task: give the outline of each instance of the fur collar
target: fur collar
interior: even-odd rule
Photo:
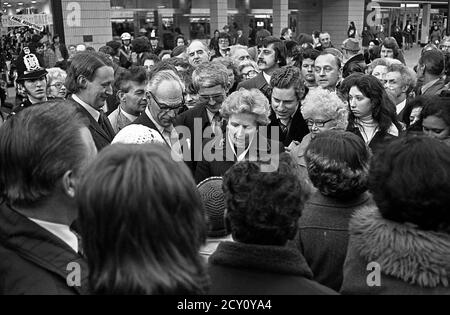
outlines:
[[[450,234],[420,230],[412,224],[400,224],[383,218],[375,206],[366,207],[355,213],[350,223],[350,233],[353,244],[362,257],[369,261],[375,261],[380,264],[382,273],[400,279],[405,282],[415,285],[432,288],[440,286],[449,287],[450,271]]]
[[[211,256],[209,260],[209,264],[223,265],[236,268],[242,268],[256,270],[264,272],[275,273],[290,275],[301,276],[310,279],[314,276],[305,259],[297,249],[288,247],[261,245],[246,244],[237,242],[221,242],[216,251]]]

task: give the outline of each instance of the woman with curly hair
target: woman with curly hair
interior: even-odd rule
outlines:
[[[352,85],[349,90],[348,97],[348,101],[350,110],[348,130],[361,137],[368,146],[375,152],[389,141],[398,136],[402,128],[401,124],[397,121],[395,105],[393,104],[383,86],[379,80],[373,76],[369,75],[360,75],[356,81],[351,75],[348,79],[352,80]]]
[[[355,213],[350,222],[349,228],[350,234],[348,249],[343,271],[344,275],[341,293],[349,294],[450,294],[450,147],[437,140],[421,136],[410,136],[399,138],[386,146],[371,162],[369,174],[369,189],[376,204],[362,209]]]
[[[269,102],[262,92],[256,89],[247,90],[242,89],[231,94],[222,104],[220,111],[223,118],[227,121],[226,130],[223,135],[216,133],[214,138],[205,141],[203,151],[203,160],[198,163],[196,168],[195,175],[196,182],[198,183],[207,178],[214,176],[221,176],[235,163],[243,160],[258,161],[263,162],[270,166],[277,160],[277,156],[280,152],[284,152],[284,147],[280,142],[267,138],[267,126],[269,123],[270,107]]]
[[[288,154],[284,153],[280,157],[279,167],[274,172],[266,172],[260,163],[247,161],[241,162],[230,168],[225,174],[223,181],[223,188],[229,224],[234,242],[221,242],[214,253],[209,257],[209,272],[211,280],[211,286],[210,293],[216,295],[263,295],[286,294],[292,295],[307,294],[331,294],[335,292],[312,280],[312,273],[303,256],[297,249],[287,246],[287,242],[295,237],[298,224],[307,195],[302,188],[301,182],[295,170],[296,166]]]
[[[383,58],[390,58],[399,60],[402,64],[406,65],[406,63],[402,52],[395,38],[391,37],[386,37],[383,41],[381,45],[380,53],[380,57]]]
[[[346,254],[348,239],[348,223],[353,213],[370,202],[370,198],[367,192],[368,176],[370,154],[363,140],[350,132],[331,130],[318,134],[308,147],[305,158],[309,177],[312,183],[317,190],[307,202],[302,216],[299,221],[299,232],[295,243],[306,259],[313,272],[315,280],[322,284],[335,290],[339,290],[341,286],[343,277],[342,270]]]

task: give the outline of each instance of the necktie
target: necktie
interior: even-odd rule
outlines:
[[[179,136],[176,130],[172,125],[171,127],[165,128],[164,131],[164,137],[170,146],[172,150],[172,152],[181,157],[182,157],[182,152],[181,145],[179,141]]]
[[[288,126],[284,124],[280,121],[279,125],[280,127],[281,133],[283,138],[287,135],[288,127]]]
[[[213,134],[214,132],[213,137],[216,135],[219,135],[222,131],[222,118],[219,112],[216,112],[213,117],[211,126],[212,128]]]
[[[108,120],[107,116],[105,115],[103,111],[100,111],[100,116],[98,120],[98,122],[101,128],[111,139],[111,141],[114,137],[114,133],[113,135],[110,129],[110,125],[107,120]]]

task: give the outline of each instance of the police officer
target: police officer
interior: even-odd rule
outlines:
[[[24,92],[25,97],[21,103],[13,109],[12,114],[15,114],[27,107],[47,101],[47,78],[46,80],[47,71],[43,68],[42,68],[36,55],[32,53],[28,47],[24,47],[23,52],[17,59],[17,70],[18,76],[16,80],[18,89]]]
[[[119,50],[120,66],[126,68],[127,68],[132,65],[131,58],[131,52],[132,54],[131,45],[131,35],[126,32],[121,35],[122,45]]]

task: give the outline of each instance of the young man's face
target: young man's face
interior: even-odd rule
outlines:
[[[31,101],[45,101],[46,97],[47,88],[47,84],[46,77],[44,76],[38,79],[28,80],[23,81],[23,85],[30,100]]]

